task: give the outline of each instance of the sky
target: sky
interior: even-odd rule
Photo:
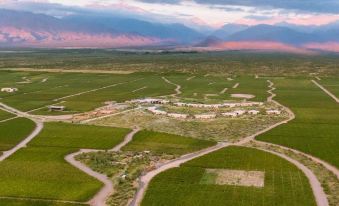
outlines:
[[[199,27],[209,27],[216,28],[229,23],[234,23],[251,25],[262,24],[275,24],[281,22],[303,25],[321,25],[339,21],[339,0],[0,0],[0,8],[12,9],[29,11],[37,13],[43,13],[59,17],[75,14],[87,14],[91,13],[95,14],[120,15],[124,15],[147,20],[154,20],[165,23],[185,23],[183,24]]]

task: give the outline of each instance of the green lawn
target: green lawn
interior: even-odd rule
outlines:
[[[15,117],[15,115],[4,111],[0,109],[0,121],[3,120],[10,118]]]
[[[303,173],[293,165],[285,160],[271,154],[256,149],[232,146],[232,147],[222,149],[199,158],[190,161],[177,168],[170,169],[156,176],[151,182],[141,205],[144,206],[172,205],[189,206],[193,205],[198,206],[219,206],[229,205],[236,206],[240,205],[245,206],[249,205],[262,206],[316,206],[313,194],[307,179]],[[253,187],[225,185],[205,184],[202,183],[205,171],[208,168],[256,171],[260,171],[265,172],[264,187],[260,188]]]
[[[274,81],[278,89],[276,90],[277,96],[276,100],[292,109],[292,110],[296,115],[296,119],[257,137],[258,140],[270,142],[283,145],[292,148],[311,154],[332,164],[337,167],[339,167],[339,123],[339,105],[335,101],[309,80],[305,79],[283,79]]]
[[[41,198],[77,201],[84,202],[88,200],[102,187],[102,183],[91,177],[67,163],[64,159],[66,155],[79,150],[80,148],[99,149],[108,149],[113,147],[123,140],[124,136],[130,131],[126,129],[92,126],[76,125],[63,123],[46,123],[43,132],[36,137],[27,147],[18,151],[11,157],[0,163],[0,196]],[[2,200],[0,198],[0,206]]]
[[[49,201],[37,200],[27,200],[9,199],[0,199],[0,202],[2,206],[83,206],[87,204],[68,203],[53,202]]]
[[[216,142],[204,140],[200,140],[182,136],[165,133],[156,132],[144,130],[137,133],[134,137],[132,141],[123,148],[124,151],[143,151],[148,150],[160,154],[175,154],[180,155],[200,150],[204,148],[212,146],[216,144]]]
[[[32,121],[28,119],[24,118],[17,118],[4,122],[0,123],[0,151],[6,151],[12,148],[25,138],[33,131],[35,127],[35,123]]]

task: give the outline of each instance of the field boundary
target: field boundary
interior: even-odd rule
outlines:
[[[339,103],[339,98],[335,97],[337,96],[335,95],[328,90],[323,86],[316,81],[315,80],[311,80],[312,82],[322,90],[329,96],[337,102],[335,103]]]
[[[36,125],[35,129],[24,139],[11,149],[7,151],[3,151],[1,156],[0,157],[0,162],[4,161],[6,159],[22,148],[26,147],[29,142],[39,134],[42,130],[44,126],[43,122],[41,121],[39,121],[24,113],[9,106],[2,103],[0,103],[1,109],[10,113],[17,115],[15,118],[17,118],[20,116],[24,117],[33,121]]]
[[[307,167],[298,161],[287,156],[287,155],[270,150],[261,148],[251,147],[249,148],[252,148],[264,151],[280,157],[284,159],[293,164],[303,172],[308,179],[314,195],[317,205],[318,206],[329,206],[329,203],[326,195],[321,184],[315,174]]]

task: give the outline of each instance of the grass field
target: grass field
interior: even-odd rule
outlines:
[[[137,133],[134,137],[132,141],[123,148],[124,151],[143,151],[147,150],[157,154],[163,154],[163,153],[167,154],[180,155],[200,150],[204,148],[212,146],[216,144],[216,142],[204,140],[200,140],[187,137],[180,136],[166,133],[162,133],[144,130]]]
[[[0,93],[3,102],[23,111],[28,111],[54,104],[65,105],[68,111],[62,113],[72,113],[88,111],[100,106],[103,106],[105,101],[116,101],[120,102],[136,98],[151,97],[170,94],[174,92],[175,87],[165,82],[160,75],[153,73],[119,74],[96,74],[74,73],[51,73],[29,72],[9,72],[1,71],[0,74],[8,77],[8,81],[1,84],[4,87],[16,87],[20,91],[13,93]],[[46,108],[41,108],[43,109],[33,112],[37,114],[56,114],[48,112]]]
[[[305,152],[320,158],[332,164],[337,167],[339,167],[339,137],[338,139],[339,131],[339,106],[335,101],[309,80],[305,79],[287,79],[283,80],[275,80],[277,97],[276,100],[292,109],[296,116],[296,119],[264,134],[256,138],[260,140],[282,145]]]
[[[9,118],[15,117],[15,115],[4,111],[0,109],[0,121],[3,120],[5,120]]]
[[[141,206],[158,205],[202,205],[206,206],[229,205],[235,206],[240,205],[245,206],[249,205],[262,206],[270,206],[274,205],[278,206],[309,206],[316,205],[314,198],[307,179],[301,171],[285,160],[271,154],[254,149],[241,147],[232,146],[190,161],[182,165],[178,168],[171,169],[160,174],[151,181]],[[209,184],[202,184],[202,179],[207,168],[240,170],[253,171],[261,171],[265,172],[264,187],[260,188],[253,187]]]
[[[21,197],[67,200],[84,202],[91,198],[101,187],[102,183],[89,176],[67,163],[64,159],[66,155],[79,150],[80,148],[103,149],[107,149],[111,148],[120,142],[129,131],[129,129],[109,128],[93,126],[75,125],[63,123],[46,123],[43,132],[30,143],[27,148],[21,149],[12,156],[4,161],[0,163],[0,196]]]
[[[4,122],[0,123],[0,151],[6,151],[12,148],[25,138],[33,131],[35,127],[35,123],[32,121],[28,119],[24,118],[17,118]]]
[[[53,202],[49,201],[39,200],[24,200],[4,199],[0,199],[0,201],[1,205],[6,206],[83,206],[87,204],[68,203]]]

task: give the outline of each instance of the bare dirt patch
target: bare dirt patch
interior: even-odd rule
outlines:
[[[214,181],[214,184],[221,185],[233,185],[237,186],[258,187],[264,187],[265,172],[259,171],[249,171],[239,170],[219,169],[206,169],[205,174],[205,175],[213,177],[209,179],[215,180]]]
[[[231,97],[235,98],[239,98],[250,99],[255,97],[255,95],[249,94],[231,94]]]

